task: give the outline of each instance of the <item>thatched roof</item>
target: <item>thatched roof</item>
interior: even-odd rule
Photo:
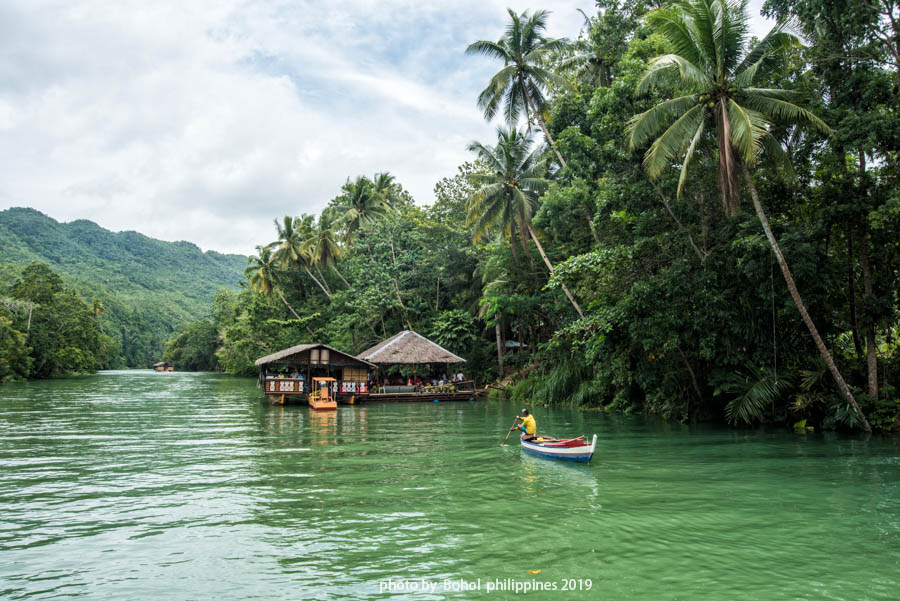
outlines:
[[[164,361],[162,362],[158,362],[154,364],[153,363],[153,367],[167,366],[173,365],[171,363]]]
[[[345,360],[349,360],[350,364],[363,364],[369,367],[376,367],[373,364],[323,344],[314,343],[312,344],[303,344],[294,346],[260,358],[255,361],[255,366],[262,366],[266,364],[280,362],[290,363],[291,362],[305,362],[305,357],[303,361],[299,361],[297,356],[316,348],[323,349],[327,349],[332,353],[332,357],[336,355]],[[329,363],[334,364],[339,363],[330,358]]]
[[[361,353],[357,357],[363,360],[379,365],[443,363],[447,364],[465,362],[465,360],[417,333],[407,329]]]

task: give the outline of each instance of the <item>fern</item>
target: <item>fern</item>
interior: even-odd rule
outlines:
[[[716,390],[716,394],[723,393],[732,397],[725,407],[725,416],[730,425],[736,425],[739,421],[749,424],[763,419],[766,408],[772,406],[785,390],[790,389],[790,382],[786,377],[777,378],[773,371],[767,368],[756,368],[748,365],[746,372],[736,372],[727,378]]]

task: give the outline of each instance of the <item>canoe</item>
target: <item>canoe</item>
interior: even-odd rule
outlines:
[[[527,452],[539,456],[551,459],[588,463],[591,459],[597,443],[597,436],[595,433],[591,443],[584,442],[584,436],[572,439],[560,439],[552,437],[540,436],[533,441],[526,441],[520,436],[521,446]]]

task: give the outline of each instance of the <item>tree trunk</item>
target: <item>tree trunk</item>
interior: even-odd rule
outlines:
[[[589,227],[593,238],[595,242],[599,247],[600,244],[600,240],[595,227],[592,216],[588,208],[584,205],[580,205],[583,210],[585,215],[585,219]]]
[[[551,275],[554,273],[554,269],[536,235],[530,224],[526,224],[528,231],[536,245],[543,260],[548,268]],[[561,281],[560,285],[573,307],[574,307],[580,318],[584,319],[584,315],[580,307],[567,287]]]
[[[703,400],[703,396],[697,380],[696,375],[680,346],[678,346],[677,349],[685,366],[689,373],[693,387],[698,399],[698,406],[702,406]],[[690,420],[690,402],[688,398],[688,404],[687,408],[688,420]]]
[[[516,244],[516,230],[515,221],[513,220],[510,224],[510,244],[511,250],[513,257],[514,263],[517,267],[519,264],[519,255]]]
[[[331,292],[324,275],[318,265],[314,265],[315,269],[319,276],[322,286],[327,290],[328,295],[330,299],[332,294]]]
[[[522,91],[526,101],[526,106],[534,115],[546,138],[551,147],[554,151],[562,167],[566,168],[566,162],[557,148],[543,118],[534,106],[522,76],[520,74],[519,80]],[[527,110],[526,112],[526,117],[528,117]]]
[[[679,229],[685,233],[691,246],[701,262],[704,265],[707,254],[700,250],[695,243],[691,234],[673,212],[663,191],[658,182],[653,182],[656,189],[667,211],[675,222]]]
[[[879,394],[877,359],[875,340],[875,329],[872,319],[870,305],[873,297],[872,282],[868,253],[868,237],[864,235],[860,245],[860,257],[863,276],[865,316],[864,314],[865,326],[867,369],[867,393],[870,398],[877,399]]]
[[[499,321],[495,325],[496,340],[498,357],[499,372],[501,379],[503,376],[503,353],[502,340],[501,327]]]
[[[857,357],[861,357],[863,353],[859,333],[859,325],[856,304],[855,275],[854,273],[855,267],[853,237],[852,225],[848,224],[846,229],[847,233],[848,257],[847,277],[848,287],[848,302],[850,314],[851,333]]]
[[[303,319],[296,313],[296,312],[290,304],[286,300],[281,291],[276,289],[276,291],[278,295],[283,302],[289,309],[294,316],[299,320]]]
[[[323,291],[329,299],[331,299],[331,295],[327,289],[322,284],[310,271],[306,266],[303,266],[304,270],[309,276]]]
[[[557,147],[542,116],[534,105],[528,92],[522,77],[520,75],[519,80],[526,102],[526,118],[529,110],[534,115],[546,138],[551,147],[554,151],[559,161],[562,168],[566,168],[567,164]],[[593,238],[596,244],[600,245],[600,240],[595,228],[592,217],[585,207],[586,219]]]
[[[865,416],[842,377],[829,352],[810,317],[805,307],[788,266],[770,226],[748,168],[743,161],[739,161],[752,198],[753,204],[766,236],[772,248],[782,272],[788,288],[802,319],[809,331],[821,356],[835,380],[842,394],[858,414],[865,432],[871,432],[871,426]]]
[[[719,161],[718,179],[723,203],[727,215],[732,216],[736,215],[740,200],[738,181],[738,176],[736,172],[736,162],[740,160],[740,156],[731,143],[731,128],[728,113],[724,99],[720,99],[716,104],[716,118]]]
[[[875,329],[872,317],[871,302],[873,297],[872,288],[872,279],[869,260],[868,247],[868,228],[864,226],[860,248],[860,257],[863,277],[864,293],[866,349],[867,361],[867,395],[873,399],[877,399],[879,394],[877,358],[875,340]],[[860,146],[858,150],[860,190],[862,196],[863,206],[866,206],[866,182],[865,178],[866,166],[866,157],[864,149]]]
[[[348,289],[351,289],[352,287],[349,283],[344,277],[338,270],[334,264],[331,265],[332,270],[336,273],[342,282],[346,285]]]

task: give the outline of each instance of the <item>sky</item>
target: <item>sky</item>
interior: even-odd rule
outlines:
[[[465,148],[472,140],[491,141],[497,124],[485,123],[475,98],[498,67],[490,59],[464,55],[465,46],[478,39],[499,39],[508,18],[506,10],[550,9],[548,36],[576,38],[583,21],[577,7],[593,15],[592,1],[548,0],[539,5],[511,0],[190,0],[4,0],[0,5],[0,209],[28,205],[58,220],[89,219],[113,231],[134,230],[162,240],[188,240],[207,250],[245,254],[275,238],[274,217],[320,212],[348,178],[389,170],[420,204],[432,203],[434,184],[471,158]],[[758,17],[753,24],[754,33],[763,34],[770,25]],[[755,16],[762,0],[750,1]]]

